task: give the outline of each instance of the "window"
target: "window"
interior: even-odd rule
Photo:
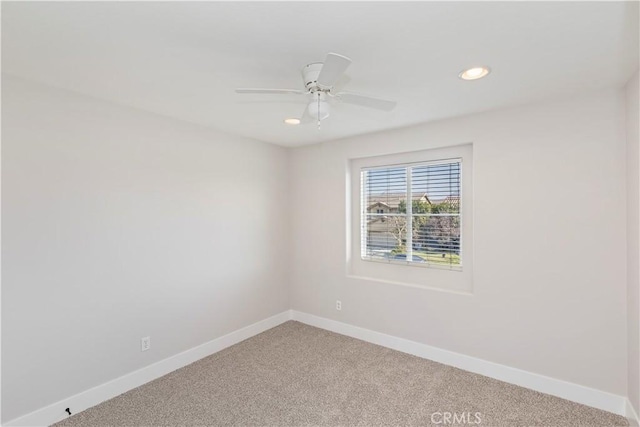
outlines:
[[[461,159],[445,160],[411,164],[362,168],[360,172],[361,243],[361,259],[369,261],[379,261],[421,266],[434,266],[455,269],[462,269],[461,245]]]
[[[347,276],[353,280],[415,287],[473,295],[474,257],[473,143],[429,147],[418,150],[350,158],[346,168],[346,195],[345,264]],[[423,141],[414,141],[417,146],[429,145]]]

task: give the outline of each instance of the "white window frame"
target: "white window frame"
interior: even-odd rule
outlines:
[[[463,180],[462,169],[463,158],[458,158],[442,159],[409,163],[393,164],[387,164],[380,166],[361,167],[360,172],[360,218],[361,238],[359,242],[361,259],[368,262],[373,262],[390,263],[422,268],[437,268],[449,270],[463,270],[463,262],[462,251],[460,251],[460,263],[455,265],[426,262],[422,263],[412,261],[413,259],[412,228],[413,224],[412,181],[412,168],[424,166],[434,166],[442,164],[460,163],[460,183]],[[364,203],[364,186],[362,180],[363,172],[374,170],[388,169],[386,168],[405,168],[407,172],[406,177],[406,190],[407,198],[405,215],[407,220],[406,239],[406,260],[404,261],[391,258],[385,259],[367,256],[366,238],[367,234],[367,207]],[[462,209],[457,213],[460,223],[460,246],[462,249],[463,233],[463,222]],[[460,200],[462,200],[463,185],[460,184]],[[390,213],[384,215],[394,216],[398,216]]]
[[[372,281],[470,294],[473,289],[473,189],[473,147],[471,143],[417,151],[368,157],[350,158],[347,165],[347,184],[346,275],[351,278]],[[374,262],[362,259],[361,244],[362,240],[361,183],[360,171],[364,168],[378,168],[388,166],[427,163],[448,159],[461,159],[461,177],[460,212],[461,224],[460,255],[465,265],[461,268],[441,268],[421,265],[417,268],[407,268],[420,265],[401,260],[389,262],[385,260]]]

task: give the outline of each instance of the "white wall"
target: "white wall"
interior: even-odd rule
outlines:
[[[627,277],[628,327],[627,331],[628,349],[628,396],[637,413],[640,413],[640,253],[639,249],[640,233],[640,217],[639,213],[640,187],[640,178],[639,105],[639,85],[638,72],[625,86],[626,100],[627,173]]]
[[[287,153],[285,149],[200,128],[136,110],[3,76],[2,81],[2,266],[2,414],[4,422],[280,312],[289,308],[286,267],[286,245],[288,238],[286,185]],[[152,347],[147,353],[140,352],[140,337],[151,335]]]
[[[293,245],[292,308],[339,321],[621,395],[627,395],[626,314],[626,237],[624,93],[612,90],[568,100],[563,100],[460,118],[294,149],[291,160]],[[347,213],[346,172],[349,159],[453,145],[473,142],[474,258],[473,295],[467,295],[348,277],[345,217]],[[336,299],[342,300],[342,312],[335,311]]]
[[[2,110],[3,170],[2,420],[11,419],[290,308],[622,395],[629,394],[637,405],[632,343],[640,300],[633,297],[632,263],[633,239],[626,239],[627,221],[637,209],[637,197],[625,208],[631,181],[637,180],[637,157],[625,166],[625,150],[637,149],[637,113],[627,120],[627,137],[635,130],[635,142],[625,138],[625,94],[613,90],[576,98],[488,113],[290,150],[219,133],[128,108],[3,76]],[[474,242],[473,292],[469,295],[347,277],[347,171],[349,159],[449,146],[473,142]],[[138,339],[150,334],[153,349],[141,354]],[[286,246],[290,237],[293,245],[290,263]],[[343,311],[335,311],[335,299],[342,299]],[[630,296],[627,326],[627,291]]]

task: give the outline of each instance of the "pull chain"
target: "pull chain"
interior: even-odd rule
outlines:
[[[317,115],[318,120],[317,122],[318,130],[320,130],[320,121],[321,123],[320,116],[320,94],[318,91],[318,104]]]

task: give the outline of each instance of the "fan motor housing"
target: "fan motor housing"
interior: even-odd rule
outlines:
[[[303,67],[302,72],[303,79],[306,89],[313,89],[318,88],[317,83],[317,79],[323,66],[323,63],[312,63]]]

